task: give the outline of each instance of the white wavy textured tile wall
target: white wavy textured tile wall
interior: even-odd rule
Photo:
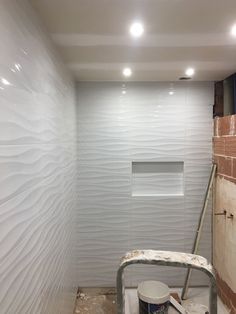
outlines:
[[[73,82],[55,52],[30,6],[26,0],[2,0],[0,4],[0,48],[1,52],[0,69],[0,280],[1,284],[0,295],[0,314],[18,314],[68,314],[73,312],[77,282],[75,280],[75,240],[77,191],[76,190],[77,173],[76,162],[76,125],[75,90]]]
[[[213,83],[186,83],[180,82],[175,84],[163,83],[126,83],[126,95],[122,95],[123,83],[79,83],[77,88],[78,104],[78,138],[79,174],[78,179],[79,201],[78,238],[77,245],[80,286],[115,286],[115,277],[120,257],[128,250],[140,248],[183,251],[190,252],[194,237],[194,232],[202,204],[211,164],[211,156]],[[132,161],[184,161],[184,196],[132,196]],[[184,271],[152,267],[132,266],[127,272],[127,285],[132,286],[142,279],[153,278],[162,280],[171,285],[182,285],[184,278]],[[201,253],[208,257],[210,250],[210,226],[208,222],[201,247]],[[198,285],[206,282],[199,275],[194,277],[194,284]],[[164,183],[170,187],[173,183],[170,178]],[[170,88],[175,90],[174,96],[169,95]]]

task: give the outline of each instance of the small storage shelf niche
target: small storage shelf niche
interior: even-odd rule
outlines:
[[[132,196],[184,196],[184,162],[182,161],[167,162],[163,161],[158,162],[132,161]]]

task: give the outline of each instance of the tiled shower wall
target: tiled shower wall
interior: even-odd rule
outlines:
[[[0,126],[0,280],[1,284],[0,293],[0,314],[6,314],[20,313],[24,314],[45,313],[49,314],[60,313],[68,314],[73,312],[76,282],[73,282],[75,266],[74,250],[76,210],[76,150],[75,91],[73,81],[59,60],[27,1],[21,0],[1,0],[0,5]]]
[[[77,88],[78,102],[78,146],[79,166],[78,187],[79,197],[78,210],[79,214],[77,243],[79,276],[78,281],[81,286],[115,286],[115,277],[120,257],[127,251],[133,249],[152,249],[182,251],[190,252],[193,243],[194,233],[203,201],[212,161],[212,119],[213,87],[212,83],[192,83],[180,82],[175,84],[163,83],[127,83],[124,87],[123,83],[107,83],[80,83]],[[133,195],[132,162],[171,161],[184,162],[183,195]],[[158,279],[175,286],[182,285],[185,272],[174,269],[131,266],[127,274],[127,285],[132,286],[142,279]],[[211,229],[208,221],[201,244],[200,254],[210,258],[210,249]],[[194,278],[193,284],[206,283],[198,273]],[[169,188],[173,182],[169,179],[163,183]],[[168,93],[174,89],[174,96]]]

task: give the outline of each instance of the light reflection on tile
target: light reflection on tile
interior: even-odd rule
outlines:
[[[47,36],[41,31],[41,27],[35,14],[26,0],[20,1],[1,1],[0,6],[0,49],[1,53],[0,68],[0,205],[0,314],[11,313],[45,313],[49,314],[60,313],[72,313],[73,309],[77,284],[75,277],[75,253],[74,249],[77,195],[76,190],[76,148],[75,94],[74,83],[64,66],[58,58]]]
[[[80,286],[115,286],[115,277],[119,256],[127,250],[138,249],[155,249],[185,251],[189,252],[193,240],[195,223],[200,212],[211,163],[211,153],[212,119],[213,83],[188,83],[126,83],[125,85],[127,93],[121,97],[122,83],[78,83],[78,143],[79,169],[78,186],[80,197],[78,208],[82,220],[79,222],[77,247],[78,251],[79,279]],[[132,195],[131,165],[132,161],[184,161],[184,196],[142,196]],[[127,279],[131,287],[146,277],[163,280],[172,285],[182,285],[184,278],[184,271],[176,272],[173,268],[166,273],[162,270],[144,267],[139,268],[133,267],[127,271]],[[210,247],[210,234],[204,236],[201,253],[209,255]],[[196,284],[206,283],[203,277],[197,274],[194,278]],[[173,183],[171,178],[164,183],[170,187]],[[170,87],[176,92],[171,98],[169,91]]]

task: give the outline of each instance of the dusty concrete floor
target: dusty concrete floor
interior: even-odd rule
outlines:
[[[93,288],[95,289],[83,289],[79,291],[77,298],[77,302],[75,312],[77,314],[116,314],[116,294],[114,289],[97,289]]]
[[[106,288],[87,288],[79,291],[76,305],[75,314],[116,314],[116,293],[114,288],[110,289]],[[204,314],[207,310],[208,298],[209,292],[207,288],[194,288],[189,290],[189,295],[190,299],[182,303],[186,310],[188,310],[189,314]],[[138,304],[137,293],[136,289],[126,289],[126,308],[125,312],[128,314],[138,314]],[[223,305],[219,299],[218,301],[218,314],[229,314],[229,312]],[[170,307],[168,314],[177,314],[177,311]],[[181,289],[177,288],[171,290],[181,295]]]
[[[88,288],[86,289],[82,289],[78,292],[76,305],[75,314],[117,314],[116,307],[116,294],[115,289],[97,288]],[[126,308],[126,313],[138,313],[137,304],[131,304],[132,303],[137,303],[136,290],[130,289],[125,297],[129,296],[127,301]],[[198,312],[193,311],[189,312],[192,314],[196,314],[205,313],[205,311],[197,311]],[[172,309],[168,309],[170,314],[175,314],[178,312]],[[129,303],[133,309],[129,309]],[[128,299],[131,297],[132,301]],[[130,295],[130,291],[133,295]]]

